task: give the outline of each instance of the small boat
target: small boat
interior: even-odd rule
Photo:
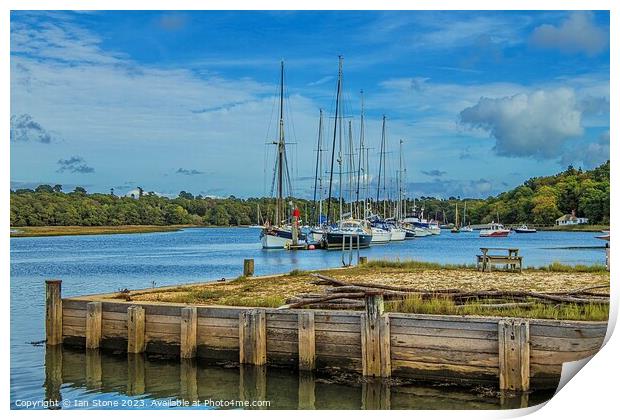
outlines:
[[[263,229],[260,236],[262,247],[265,249],[281,249],[288,248],[294,241],[294,237],[293,226],[289,225],[285,225],[283,226],[272,226],[262,227]],[[296,240],[299,242],[303,242],[306,240],[306,236],[297,229],[297,232],[297,236]]]
[[[529,228],[526,224],[522,224],[520,227],[513,229],[516,233],[535,233],[538,231],[534,228]]]
[[[480,231],[480,237],[507,237],[511,231],[505,228],[504,226],[498,223],[492,223],[488,229],[484,229]]]
[[[451,230],[451,233],[460,233],[459,217],[458,212],[458,202],[455,206],[455,222],[454,226]]]
[[[460,228],[460,231],[463,232],[473,232],[473,228],[469,225],[465,226],[464,226]]]
[[[384,229],[383,227],[374,226],[371,228],[372,234],[372,238],[371,242],[373,245],[380,244],[385,244],[391,241],[392,236],[392,232],[388,229]]]
[[[331,226],[324,234],[322,239],[324,248],[329,249],[342,249],[344,244],[346,248],[352,239],[353,248],[357,248],[359,243],[359,248],[367,248],[370,246],[373,235],[371,231],[370,226],[366,220],[348,219],[339,221],[335,226]]]
[[[610,232],[608,231],[600,231],[604,234],[602,235],[596,236],[595,238],[607,241],[610,241]]]
[[[401,241],[405,240],[406,236],[406,231],[403,229],[399,227],[395,226],[391,226],[390,228],[391,238],[390,236],[390,241]]]

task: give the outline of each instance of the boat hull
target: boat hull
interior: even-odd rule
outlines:
[[[372,237],[374,235],[366,234],[351,233],[335,232],[328,232],[323,234],[324,247],[328,249],[342,249],[343,245],[343,240],[346,240],[345,246],[349,246],[349,237],[353,237],[353,246],[356,250],[359,237],[359,248],[367,248],[370,246]]]
[[[480,233],[480,237],[506,237],[508,236],[510,231],[508,230],[495,230],[491,231],[481,231]]]
[[[535,233],[538,231],[535,229],[514,229],[515,233]]]
[[[264,249],[281,249],[288,248],[292,243],[292,232],[289,230],[278,228],[271,228],[268,230],[263,230],[261,233],[261,244]],[[305,242],[306,238],[301,232],[298,238],[298,242],[301,243]]]
[[[391,241],[392,232],[383,229],[373,228],[372,231],[372,236],[371,241],[372,245],[385,244]]]
[[[401,241],[405,240],[406,236],[406,234],[405,230],[396,228],[391,230],[391,234],[390,241]]]

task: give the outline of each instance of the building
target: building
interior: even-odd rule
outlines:
[[[555,224],[559,226],[570,225],[588,224],[588,218],[582,217],[576,217],[574,209],[571,214],[566,214],[556,219]]]

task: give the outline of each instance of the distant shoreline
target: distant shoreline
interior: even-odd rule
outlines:
[[[121,234],[147,233],[164,232],[173,232],[188,228],[200,228],[208,226],[190,225],[123,225],[119,226],[41,226],[11,227],[10,237],[33,237],[56,236],[98,235]]]

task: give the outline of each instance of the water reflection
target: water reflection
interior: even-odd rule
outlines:
[[[155,408],[192,406],[193,402],[201,408],[243,408],[238,404],[269,401],[270,406],[246,406],[250,409],[450,409],[484,409],[517,408],[540,403],[551,397],[553,392],[512,395],[504,395],[488,388],[475,388],[471,389],[400,384],[396,385],[379,380],[364,379],[357,377],[344,379],[262,366],[216,366],[200,360],[166,360],[150,358],[140,354],[119,355],[93,350],[88,351],[69,349],[56,346],[46,348],[45,365],[45,397],[47,401],[57,401],[62,408],[99,408],[109,407],[126,408]],[[70,395],[71,404],[62,400],[64,391]]]

